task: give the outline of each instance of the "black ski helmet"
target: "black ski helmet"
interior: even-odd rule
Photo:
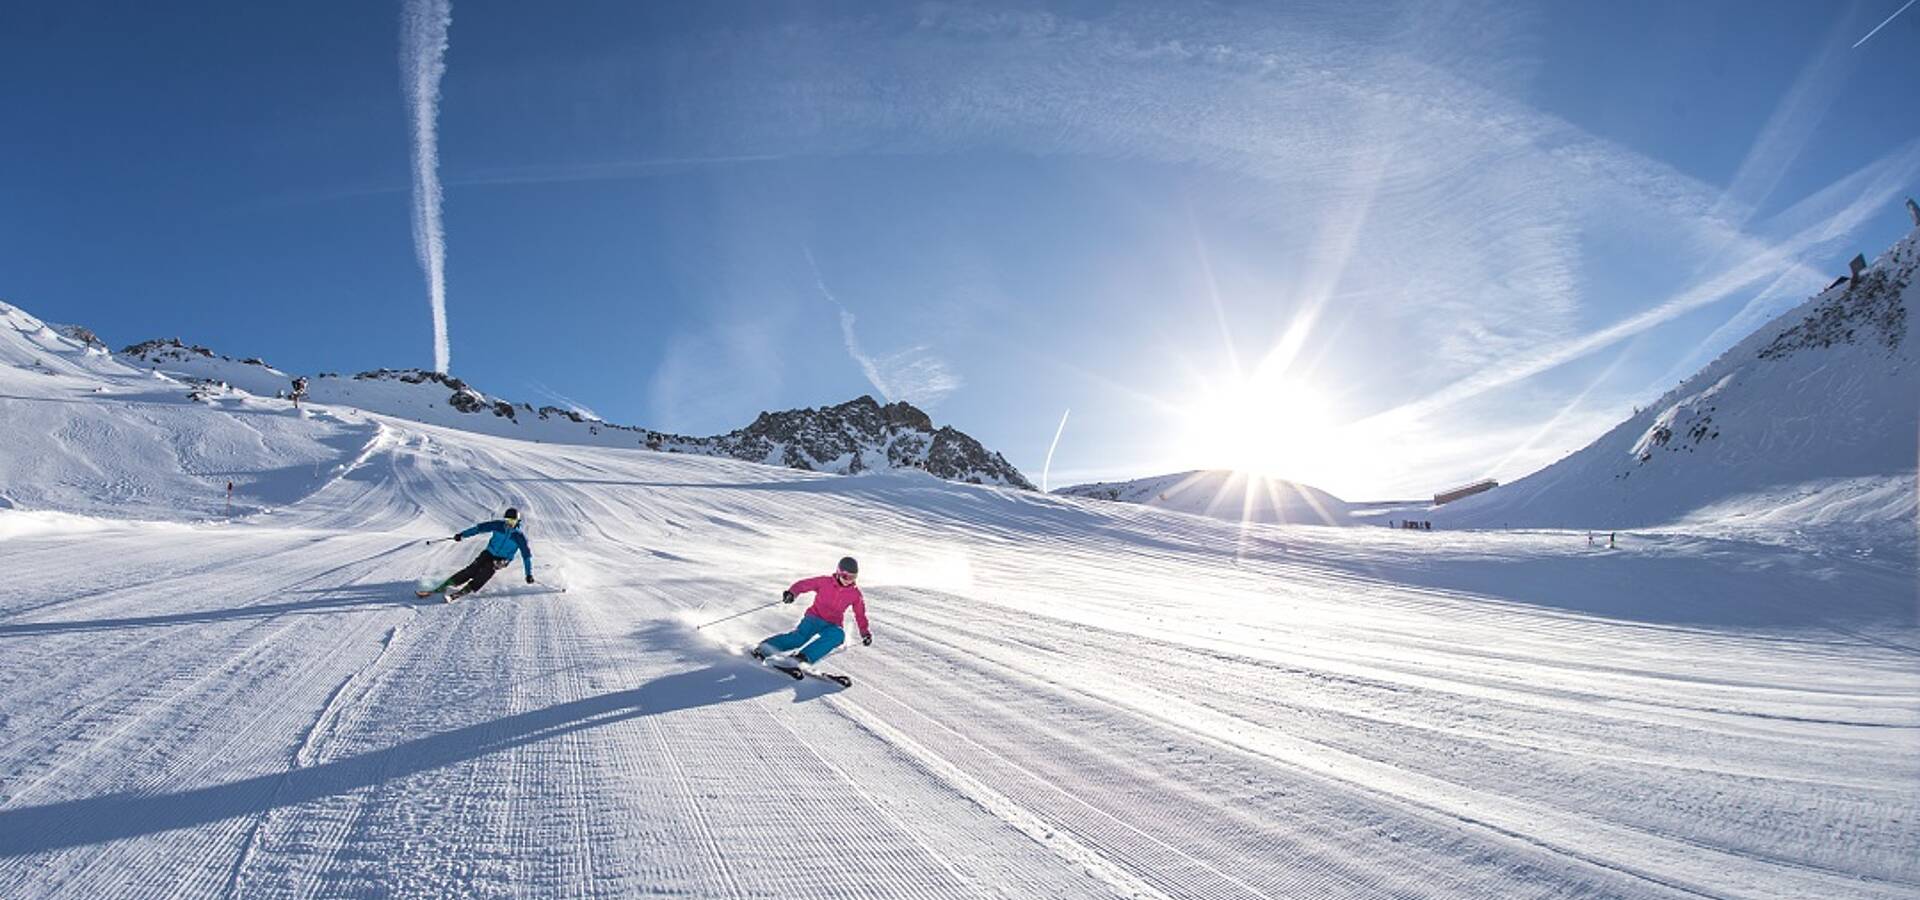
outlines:
[[[851,556],[840,559],[838,566],[838,571],[844,572],[857,575],[859,570],[857,561]]]
[[[508,507],[503,515],[503,519],[513,520],[517,520],[520,516],[516,507]]]

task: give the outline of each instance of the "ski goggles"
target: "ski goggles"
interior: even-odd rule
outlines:
[[[835,574],[836,579],[840,580],[842,584],[852,584],[857,581],[857,574],[844,571],[837,571]]]
[[[506,518],[502,520],[506,526],[511,528],[517,526],[520,520],[519,518]]]

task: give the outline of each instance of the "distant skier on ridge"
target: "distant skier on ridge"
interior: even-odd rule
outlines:
[[[844,643],[846,636],[843,626],[845,613],[851,607],[860,632],[862,646],[871,646],[872,637],[861,592],[855,585],[858,575],[858,562],[850,556],[840,560],[835,573],[797,581],[782,593],[782,601],[791,604],[799,594],[816,593],[815,601],[793,631],[768,637],[752,650],[752,655],[799,678],[800,666],[816,663]]]
[[[517,553],[521,555],[528,585],[535,582],[531,567],[531,549],[520,524],[518,509],[509,507],[501,519],[482,522],[453,536],[455,542],[483,533],[493,533],[487,545],[473,562],[432,589],[416,592],[423,598],[458,585],[446,594],[448,602],[480,590],[492,577],[496,570],[507,567]]]

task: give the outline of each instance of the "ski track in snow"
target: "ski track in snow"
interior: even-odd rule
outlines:
[[[1817,578],[1781,548],[1651,535],[1642,554],[1590,552],[1573,532],[1453,533],[1240,526],[1171,513],[902,478],[826,478],[717,459],[517,442],[371,416],[348,430],[319,409],[310,427],[343,436],[303,497],[229,521],[22,536],[8,542],[9,582],[0,589],[0,896],[510,896],[945,897],[1652,896],[1913,897],[1920,893],[1920,668],[1909,578],[1884,562],[1823,558]],[[689,626],[766,600],[848,551],[862,558],[877,641],[831,657],[853,689],[767,672],[732,648],[790,625],[805,606],[778,606],[699,632]],[[537,575],[566,593],[527,589],[510,567],[483,592],[448,605],[412,597],[413,580],[464,564],[477,544],[423,545],[508,503],[527,509]],[[1690,622],[1672,609],[1703,584],[1751,598]],[[1469,590],[1464,566],[1538,573],[1508,591]]]

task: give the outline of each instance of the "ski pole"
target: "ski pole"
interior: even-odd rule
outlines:
[[[714,620],[701,625],[695,626],[694,630],[700,630],[710,626],[738,618],[756,611],[778,605],[784,601],[776,600],[769,603],[753,607],[749,609]]]
[[[428,545],[455,540],[449,536],[437,539],[431,539],[424,541],[424,545]]]

